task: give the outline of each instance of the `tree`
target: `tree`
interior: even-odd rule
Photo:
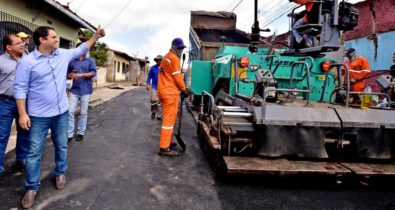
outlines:
[[[90,56],[95,59],[97,65],[100,66],[105,66],[108,60],[108,51],[109,49],[106,43],[102,42],[96,42],[94,47],[91,48],[90,52]],[[93,33],[93,32],[87,29],[83,30],[84,34],[88,39],[92,37]]]

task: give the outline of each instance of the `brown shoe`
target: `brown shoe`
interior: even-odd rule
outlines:
[[[165,149],[163,149],[161,148],[159,152],[159,155],[163,156],[167,156],[174,157],[179,156],[179,152],[176,151],[169,148]]]
[[[36,192],[32,190],[28,190],[25,194],[22,200],[21,201],[21,206],[25,209],[31,208],[34,204],[36,195]]]
[[[61,176],[57,176],[56,179],[56,188],[59,190],[63,189],[65,187],[67,183],[66,176],[64,175],[59,175]]]

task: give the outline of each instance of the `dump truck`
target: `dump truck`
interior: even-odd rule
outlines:
[[[250,35],[236,32],[233,22],[224,32],[208,27],[217,25],[205,20],[206,26],[197,30],[197,13],[192,12],[190,40],[192,53],[196,59],[192,61],[191,82],[189,87],[192,92],[190,106],[197,122],[197,132],[209,160],[215,171],[228,174],[268,174],[273,175],[324,174],[339,177],[350,175],[363,177],[370,176],[395,176],[395,111],[388,105],[379,108],[372,105],[367,109],[361,109],[360,105],[349,104],[349,100],[352,95],[367,96],[376,95],[380,100],[384,98],[390,102],[390,97],[383,93],[374,93],[354,92],[350,90],[349,73],[348,67],[340,61],[327,56],[327,52],[336,52],[341,48],[339,32],[353,29],[358,21],[358,11],[350,4],[336,0],[323,0],[315,2],[316,22],[307,24],[296,30],[303,34],[310,33],[314,36],[314,45],[308,47],[295,44],[292,32],[289,38],[290,44],[283,48],[277,48],[262,42],[257,14],[257,0],[255,0],[254,23]],[[289,14],[293,23],[301,16],[296,8]],[[208,40],[216,53],[213,57],[207,56],[214,54],[206,49]],[[236,21],[229,13],[223,21]],[[213,37],[218,38],[216,42],[208,39]],[[224,18],[210,16],[210,18]],[[235,42],[226,40],[239,40]]]

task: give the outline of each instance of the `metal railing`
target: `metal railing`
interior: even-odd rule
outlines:
[[[0,40],[2,40],[5,35],[8,34],[16,34],[20,32],[24,32],[27,34],[32,34],[32,30],[33,32],[38,26],[30,22],[11,15],[0,11]],[[31,41],[28,47],[30,51],[34,49],[34,45],[33,41]],[[0,52],[3,53],[4,51],[3,47],[1,45],[0,47]]]

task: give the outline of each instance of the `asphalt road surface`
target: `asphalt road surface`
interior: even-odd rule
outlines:
[[[142,87],[125,93],[106,103],[89,111],[88,129],[82,142],[72,141],[69,145],[69,169],[67,174],[68,184],[65,189],[59,191],[55,189],[52,173],[54,166],[53,144],[48,140],[42,162],[42,185],[35,204],[34,209],[205,209],[236,209],[395,209],[395,195],[394,180],[380,180],[368,187],[357,184],[336,185],[334,179],[326,177],[293,177],[289,178],[238,176],[225,178],[215,176],[202,152],[196,133],[196,127],[190,115],[184,110],[182,137],[187,145],[187,151],[183,156],[174,158],[158,156],[159,144],[160,121],[150,119],[149,93]],[[8,170],[0,179],[0,209],[13,209],[20,208],[20,200],[23,195],[23,175]],[[14,155],[11,151],[6,158],[6,166],[13,163]]]

